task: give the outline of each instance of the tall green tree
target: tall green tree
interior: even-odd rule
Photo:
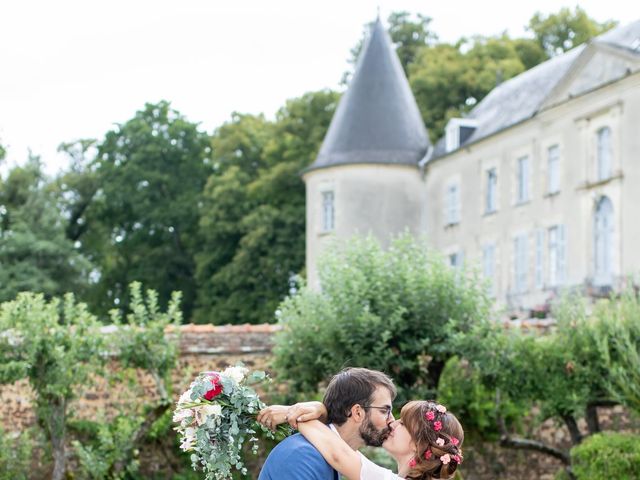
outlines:
[[[66,221],[63,217],[58,205],[58,199],[51,187],[50,181],[43,172],[41,163],[38,157],[31,156],[26,164],[13,168],[4,180],[0,177],[0,301],[6,301],[14,298],[21,291],[41,292],[50,297],[70,291],[82,293],[86,288],[91,265],[87,258],[80,253],[74,244],[66,235]]]
[[[616,26],[618,22],[610,20],[599,22],[588,16],[585,10],[576,5],[574,12],[565,7],[556,13],[547,15],[537,12],[529,22],[528,28],[534,35],[537,42],[546,53],[550,57],[567,51]]]
[[[161,305],[167,305],[173,290],[183,291],[185,317],[190,318],[195,298],[195,265],[194,256],[197,244],[198,209],[204,184],[211,170],[209,137],[193,123],[171,108],[168,102],[163,101],[156,104],[148,104],[131,119],[108,133],[98,146],[96,159],[90,169],[95,172],[95,179],[88,179],[87,195],[91,195],[91,182],[97,182],[99,187],[92,197],[91,204],[80,217],[94,233],[93,241],[85,247],[99,268],[99,275],[90,299],[99,312],[105,313],[116,303],[125,309],[127,301],[126,291],[131,281],[139,281],[158,292]],[[72,234],[80,225],[71,224]]]
[[[201,322],[230,323],[246,322],[257,323],[274,321],[274,310],[289,290],[292,277],[300,272],[304,266],[305,192],[300,172],[313,161],[328,127],[339,96],[333,92],[321,90],[290,101],[277,113],[275,122],[267,122],[261,117],[235,115],[231,122],[217,131],[213,140],[213,156],[218,172],[210,177],[206,187],[200,223],[202,243],[198,257],[199,305],[196,319]]]

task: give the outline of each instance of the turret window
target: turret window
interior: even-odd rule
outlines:
[[[322,232],[329,232],[335,230],[335,206],[334,199],[335,199],[333,191],[323,191],[322,194]]]

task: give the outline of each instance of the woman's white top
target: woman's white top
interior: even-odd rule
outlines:
[[[402,480],[402,478],[397,475],[390,470],[380,466],[374,463],[361,454],[360,456],[361,460],[361,469],[360,480]]]

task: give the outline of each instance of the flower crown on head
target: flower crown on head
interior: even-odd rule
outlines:
[[[446,413],[447,411],[446,407],[440,404],[436,404],[434,409],[430,409],[425,414],[425,418],[430,424],[435,432],[442,430],[442,415]],[[462,457],[458,454],[452,455],[446,454],[439,457],[440,461],[444,464],[449,464],[453,460],[458,464],[462,464]],[[433,453],[430,447],[424,452],[424,460],[431,460],[433,456]],[[451,436],[449,439],[451,444],[457,449],[460,442],[456,437]],[[440,447],[444,446],[446,442],[444,438],[439,436],[436,441],[436,445]]]

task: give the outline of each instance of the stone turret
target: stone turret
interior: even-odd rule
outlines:
[[[391,237],[406,230],[418,235],[426,231],[425,214],[426,192],[419,170],[419,164],[430,148],[428,136],[413,94],[391,41],[379,19],[373,25],[361,53],[352,79],[340,102],[316,160],[303,174],[307,193],[306,263],[309,284],[318,288],[317,259],[330,237],[347,238],[355,234],[373,234],[386,244]]]

